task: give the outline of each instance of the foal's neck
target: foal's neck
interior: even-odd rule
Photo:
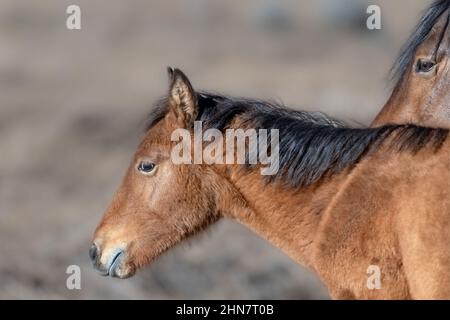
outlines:
[[[347,176],[344,172],[329,179],[325,179],[309,186],[295,189],[275,183],[265,183],[263,177],[256,173],[231,175],[230,182],[235,186],[245,199],[250,210],[250,214],[246,211],[236,211],[233,218],[245,225],[283,251],[296,261],[314,270],[312,259],[314,243],[323,213],[339,189],[338,187]]]

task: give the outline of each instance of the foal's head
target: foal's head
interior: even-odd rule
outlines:
[[[171,133],[178,128],[191,129],[198,112],[197,96],[187,78],[181,71],[169,69],[170,85],[168,97],[163,103],[161,114],[153,118],[153,123],[140,144],[126,173],[123,182],[95,232],[93,244],[90,250],[90,255],[95,267],[101,274],[124,278],[132,276],[138,268],[151,261],[157,256],[183,239],[199,231],[219,218],[224,209],[220,208],[220,203],[229,192],[228,186],[222,183],[219,176],[211,167],[200,165],[175,165],[170,159],[172,146]],[[221,191],[220,200],[216,195],[216,189]]]
[[[449,22],[450,0],[438,0],[427,11],[407,43],[393,70],[397,83],[388,103],[373,123],[379,125],[390,123],[413,123],[433,127],[450,127],[450,26]]]

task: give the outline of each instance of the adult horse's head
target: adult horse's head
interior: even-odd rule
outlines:
[[[170,85],[168,97],[161,104],[153,116],[151,125],[139,146],[128,169],[120,187],[96,230],[90,252],[90,256],[96,269],[103,275],[125,278],[133,275],[137,269],[148,263],[160,254],[185,238],[205,228],[227,210],[223,204],[225,201],[231,203],[239,199],[226,198],[233,192],[219,174],[208,166],[200,165],[174,164],[171,160],[171,150],[174,143],[170,140],[173,131],[180,128],[191,130],[198,113],[197,96],[187,78],[181,71],[169,69]],[[221,194],[219,199],[216,190],[220,190]]]
[[[396,63],[393,72],[397,83],[389,100],[383,109],[376,118],[373,124],[380,125],[391,123],[401,124],[406,123],[411,123],[434,127],[450,127],[450,26],[449,22],[450,0],[439,0],[432,4],[419,23],[416,30],[412,35],[405,46],[403,51]]]

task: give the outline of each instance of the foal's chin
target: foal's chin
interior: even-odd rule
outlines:
[[[135,275],[137,269],[126,264],[119,264],[119,265],[111,267],[109,271],[108,275],[114,278],[125,279],[129,278]]]

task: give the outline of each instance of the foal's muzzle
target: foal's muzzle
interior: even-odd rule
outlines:
[[[117,248],[113,250],[107,254],[108,256],[102,258],[102,250],[97,244],[93,243],[89,250],[89,256],[93,264],[94,268],[97,272],[103,276],[107,276],[123,278],[127,276],[121,273],[120,270],[121,265],[125,256],[125,250],[121,248]]]

